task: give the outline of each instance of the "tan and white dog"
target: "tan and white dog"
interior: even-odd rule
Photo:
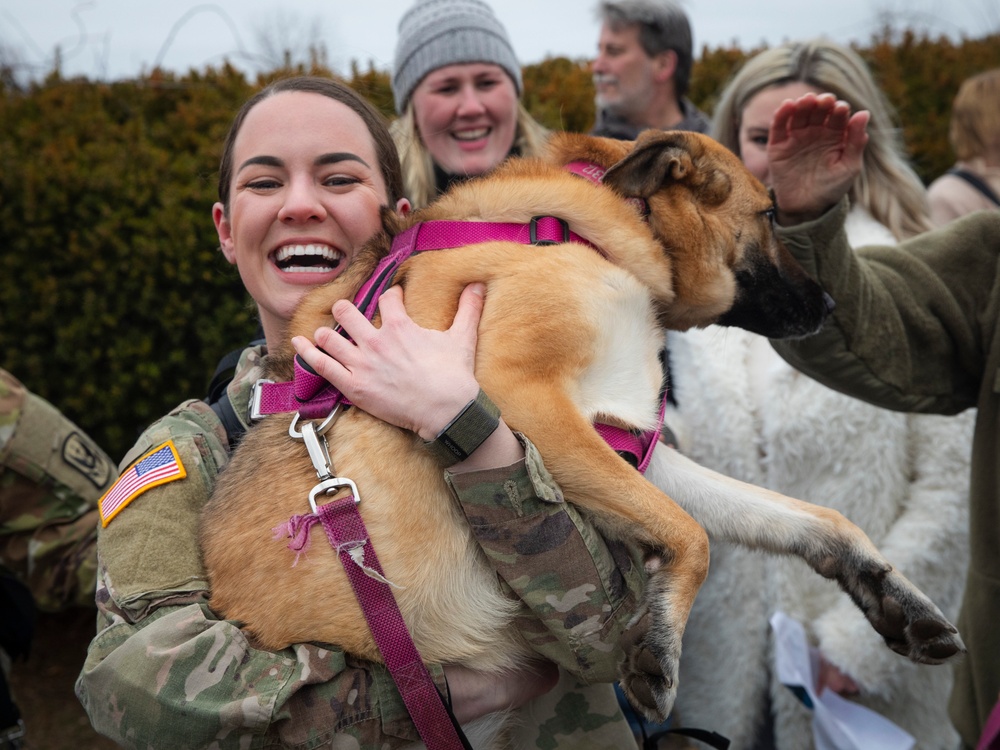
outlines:
[[[653,695],[647,714],[662,720],[673,705],[684,624],[708,567],[709,535],[775,553],[799,555],[824,577],[836,579],[892,649],[918,662],[939,663],[964,650],[960,638],[938,609],[880,555],[861,530],[837,513],[735,481],[699,467],[661,444],[645,477],[618,456],[594,431],[595,420],[643,430],[656,425],[664,328],[732,324],[773,338],[804,335],[817,330],[829,312],[828,300],[774,238],[772,198],[732,153],[705,136],[678,132],[647,132],[635,144],[581,136],[553,135],[547,159],[514,159],[488,176],[458,185],[434,204],[403,221],[386,216],[386,232],[373,239],[339,279],[306,295],[287,338],[330,324],[333,301],[353,297],[398,233],[416,222],[440,219],[528,223],[537,214],[560,217],[602,252],[573,242],[540,248],[498,241],[420,254],[405,261],[395,280],[405,288],[406,310],[423,327],[445,329],[451,324],[462,288],[478,280],[488,285],[476,356],[476,376],[512,428],[529,436],[567,497],[609,537],[640,543],[653,559],[641,615],[648,613],[652,623],[644,644],[663,667],[662,681],[642,672],[627,653],[622,664],[622,683],[629,697]],[[513,610],[444,484],[441,467],[412,434],[350,408],[326,436],[337,475],[351,478],[362,492],[361,513],[418,650],[427,663],[460,663],[481,671],[503,670],[534,656],[511,623]],[[271,529],[304,512],[316,475],[303,446],[288,437],[289,416],[269,416],[245,435],[206,509],[201,539],[216,612],[244,623],[246,632],[265,649],[312,641],[328,642],[366,659],[381,660],[354,595],[334,551],[319,539],[294,569],[286,545],[272,541]],[[290,380],[293,351],[287,342],[266,358],[270,378]],[[593,184],[561,168],[580,159],[607,169],[603,185]],[[647,220],[624,197],[642,198],[649,204]]]

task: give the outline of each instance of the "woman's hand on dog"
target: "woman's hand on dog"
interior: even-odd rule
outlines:
[[[484,303],[485,285],[476,282],[466,287],[461,296],[453,323],[447,331],[420,328],[406,313],[401,287],[392,287],[381,296],[379,303],[381,327],[377,328],[349,301],[339,300],[332,309],[335,320],[351,336],[350,341],[329,327],[320,327],[315,333],[316,344],[303,337],[295,337],[292,341],[297,353],[318,373],[340,390],[357,407],[388,423],[413,431],[425,440],[433,440],[478,393],[479,387],[474,371],[478,326]],[[523,457],[523,449],[511,431],[503,423],[466,461],[451,468],[460,471],[508,465]]]
[[[829,94],[808,93],[795,100],[785,100],[772,117],[767,149],[771,183],[777,204],[779,224],[790,225],[817,218],[834,205],[847,193],[862,168],[863,153],[868,139],[866,129],[869,117],[868,111],[850,112],[850,105]]]
[[[316,344],[330,356],[325,356],[304,338],[296,337],[293,341],[296,350],[311,366],[345,394],[355,405],[382,420],[417,433],[425,440],[432,440],[465,405],[477,395],[478,385],[473,371],[478,323],[483,304],[483,284],[472,284],[462,295],[453,325],[446,332],[421,328],[407,314],[403,304],[403,293],[399,287],[391,287],[380,297],[381,328],[374,327],[354,305],[343,299],[332,307],[334,317],[353,340],[348,340],[327,326],[315,331]]]
[[[558,683],[559,675],[557,667],[550,662],[540,662],[500,675],[489,675],[454,664],[444,668],[453,712],[459,723],[465,723],[493,712],[514,709],[550,691]]]

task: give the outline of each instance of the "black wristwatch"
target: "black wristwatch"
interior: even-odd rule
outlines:
[[[500,411],[481,388],[475,399],[469,402],[449,424],[431,441],[425,441],[424,445],[447,467],[467,459],[499,426]]]

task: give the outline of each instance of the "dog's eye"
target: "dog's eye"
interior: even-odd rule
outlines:
[[[761,213],[768,221],[772,226],[775,224],[776,216],[776,207],[772,206],[766,210]]]

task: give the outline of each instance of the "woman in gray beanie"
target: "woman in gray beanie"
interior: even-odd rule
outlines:
[[[506,31],[489,6],[480,0],[418,0],[400,19],[391,85],[399,118],[391,128],[400,154],[404,179],[404,191],[415,207],[427,205],[454,180],[485,173],[511,154],[536,155],[547,138],[547,131],[530,116],[518,100],[523,88],[520,68]]]

